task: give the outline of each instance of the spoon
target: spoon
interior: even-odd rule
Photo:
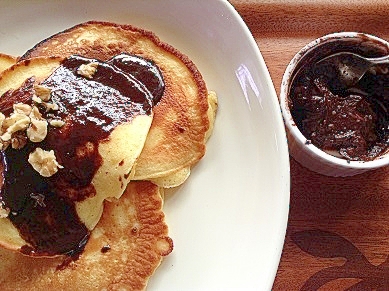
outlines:
[[[339,52],[326,57],[315,64],[314,67],[315,72],[325,73],[329,68],[333,68],[337,69],[339,81],[338,85],[343,85],[344,89],[350,88],[358,82],[370,68],[377,66],[378,69],[383,65],[389,65],[389,55],[381,57],[375,58],[366,58],[357,54],[349,52]]]

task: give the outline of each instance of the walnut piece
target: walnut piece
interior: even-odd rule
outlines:
[[[46,120],[41,120],[33,118],[31,118],[31,122],[29,127],[27,128],[26,133],[30,141],[35,142],[40,142],[44,140],[46,138],[47,134],[47,128],[48,124]]]
[[[46,137],[47,135],[47,128],[48,124],[46,120],[42,118],[41,114],[36,106],[34,106],[31,111],[30,115],[29,116],[30,120],[30,124],[26,131],[27,136],[31,142],[39,142],[43,141]]]
[[[36,96],[40,98],[41,100],[46,101],[50,100],[51,96],[51,89],[41,85],[36,84],[35,86],[34,84],[34,88]]]
[[[45,107],[47,112],[50,111],[55,111],[59,110],[59,106],[56,103],[44,102],[42,103],[44,107]]]
[[[46,111],[55,111],[59,109],[58,105],[52,102],[48,102],[51,97],[51,90],[41,85],[34,85],[34,94],[32,97],[32,105],[21,103],[17,103],[13,104],[13,112],[7,117],[0,111],[0,150],[5,150],[11,145],[13,149],[20,149],[25,146],[28,140],[35,143],[43,141],[47,136],[49,124],[54,127],[60,127],[64,125],[64,121],[57,119],[51,120],[50,123],[44,118],[39,110],[38,106],[46,108]],[[28,161],[36,171],[45,177],[49,177],[56,173],[59,168],[63,168],[57,161],[53,150],[46,151],[38,147],[29,156]],[[89,67],[84,68],[89,73],[97,69],[92,65]],[[5,215],[0,204],[0,216]]]
[[[0,205],[0,218],[7,218],[10,212],[11,211],[7,208],[4,208],[4,206],[1,202]]]
[[[96,71],[98,66],[98,63],[92,62],[93,63],[84,64],[80,65],[80,66],[77,70],[77,74],[78,74],[87,78],[90,79],[92,78]]]
[[[60,120],[55,119],[51,120],[49,124],[54,127],[61,127],[65,125],[65,122],[61,120]]]
[[[3,123],[5,119],[6,118],[4,114],[0,112],[0,129],[2,129],[3,125]]]
[[[47,151],[44,150],[38,147],[32,152],[29,155],[28,161],[37,172],[44,177],[49,177],[53,175],[57,172],[59,168],[63,168],[57,161],[53,150]]]
[[[30,105],[22,103],[17,103],[13,105],[14,112],[26,115],[29,115],[31,113],[32,109],[32,107]]]
[[[27,142],[27,138],[25,134],[21,132],[16,132],[18,133],[13,134],[11,140],[11,144],[13,149],[19,149],[23,148],[26,144]]]
[[[41,98],[35,95],[32,97],[32,101],[33,101],[38,104],[42,104],[42,102],[43,102]]]
[[[30,118],[24,114],[15,112],[10,115],[10,117],[4,119],[2,123],[3,132],[0,138],[1,138],[2,141],[9,141],[11,138],[13,133],[20,131],[26,130],[30,123]]]
[[[42,115],[39,111],[38,107],[34,106],[35,107],[32,107],[31,113],[29,115],[30,118],[32,118],[36,119],[41,120],[43,119]]]

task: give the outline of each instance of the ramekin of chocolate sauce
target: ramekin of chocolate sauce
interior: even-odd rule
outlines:
[[[346,86],[340,82],[338,64],[330,64],[325,67],[320,67],[316,65],[319,61],[330,55],[340,52],[352,52],[365,57],[377,57],[389,55],[389,43],[375,36],[354,32],[342,32],[326,35],[315,40],[303,47],[294,57],[286,68],[282,81],[280,93],[280,100],[282,112],[287,131],[290,155],[302,165],[311,170],[329,176],[351,176],[384,166],[389,165],[389,68],[382,68],[368,71],[360,81],[351,87]]]

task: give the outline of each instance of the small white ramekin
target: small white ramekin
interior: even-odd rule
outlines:
[[[350,161],[330,155],[309,142],[299,130],[292,117],[289,107],[289,91],[295,72],[299,69],[301,64],[307,60],[315,61],[316,60],[340,51],[353,51],[362,54],[366,50],[375,49],[379,55],[389,54],[389,43],[386,41],[374,36],[366,34],[354,32],[340,32],[326,35],[315,40],[305,46],[296,54],[287,67],[283,76],[280,92],[280,104],[286,128],[290,154],[298,162],[303,166],[318,173],[329,176],[350,176],[362,173],[366,171],[389,165],[389,154],[388,152],[371,161]],[[318,54],[318,48],[322,52]]]

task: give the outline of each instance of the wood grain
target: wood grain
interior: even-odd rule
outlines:
[[[389,290],[389,265],[387,261],[389,253],[389,167],[365,173],[354,177],[340,178],[322,176],[305,169],[291,158],[291,190],[290,213],[284,248],[276,278],[272,290]],[[344,0],[332,1],[327,0],[321,1],[253,1],[235,0],[230,2],[242,17],[254,36],[267,65],[278,94],[283,73],[291,58],[305,45],[316,38],[329,33],[344,31],[357,31],[373,34],[389,41],[389,3],[385,1],[348,1]]]

